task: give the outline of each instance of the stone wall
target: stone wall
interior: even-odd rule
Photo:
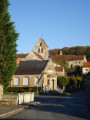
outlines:
[[[20,93],[17,95],[3,95],[1,100],[3,101],[7,101],[10,105],[15,105],[28,103],[34,101],[34,92],[29,92],[25,93]]]
[[[0,84],[0,101],[2,99],[3,91],[3,86],[4,85]]]
[[[17,105],[18,103],[18,95],[3,95],[2,100],[2,101],[6,101],[11,105]]]

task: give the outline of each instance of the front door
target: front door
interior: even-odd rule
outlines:
[[[54,91],[54,80],[52,80],[52,85]]]

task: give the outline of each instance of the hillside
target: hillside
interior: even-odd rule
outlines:
[[[77,47],[66,47],[62,48],[63,55],[86,55],[88,61],[90,61],[90,46],[82,46],[84,47],[80,46],[75,46]],[[49,50],[50,55],[56,55],[60,54],[60,49],[52,49],[54,50]]]

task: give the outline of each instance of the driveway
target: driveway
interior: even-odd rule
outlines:
[[[6,119],[11,120],[21,120],[19,119],[24,120],[90,120],[90,93],[89,95],[90,91],[90,90],[86,90],[86,91],[71,95],[65,96],[37,96],[35,97],[35,101],[39,101],[42,103],[38,106],[31,106],[33,107],[22,112],[12,116]]]

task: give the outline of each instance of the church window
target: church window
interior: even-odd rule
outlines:
[[[41,50],[41,53],[43,53],[43,47]]]
[[[40,46],[42,46],[42,43],[40,43]]]
[[[38,53],[40,53],[40,48],[38,48]]]

